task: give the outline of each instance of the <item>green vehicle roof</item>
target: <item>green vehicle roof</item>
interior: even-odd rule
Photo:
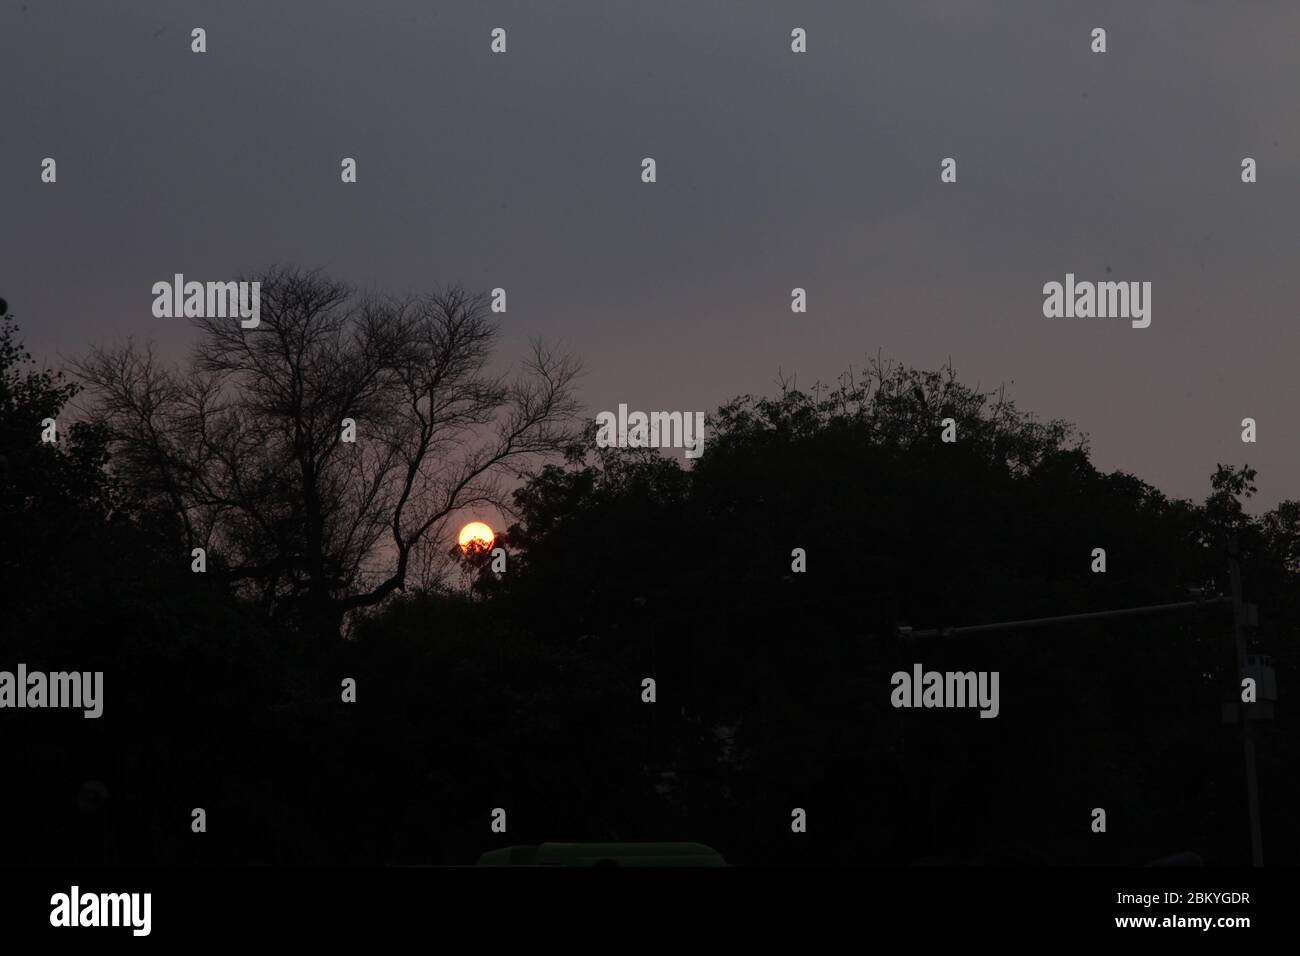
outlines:
[[[726,866],[725,861],[718,852],[703,844],[686,842],[650,843],[569,843],[550,842],[531,846],[514,846],[486,852],[478,860],[478,865],[489,866],[592,866],[605,865],[628,866]]]

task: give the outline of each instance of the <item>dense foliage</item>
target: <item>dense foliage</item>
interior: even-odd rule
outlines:
[[[410,588],[355,616],[348,637],[308,658],[292,629],[216,576],[190,573],[182,528],[114,466],[102,433],[64,423],[75,387],[28,364],[8,323],[0,341],[0,512],[6,624],[0,666],[105,671],[105,713],[5,711],[7,848],[12,862],[468,863],[495,846],[555,840],[701,840],[735,863],[1136,862],[1188,850],[1216,863],[1246,858],[1243,770],[1236,729],[1221,724],[1219,705],[1230,684],[1231,615],[1221,608],[905,644],[895,628],[969,624],[1176,601],[1227,590],[1226,535],[1239,538],[1247,596],[1262,612],[1253,645],[1276,658],[1282,692],[1296,685],[1300,504],[1291,500],[1258,517],[1243,510],[1255,473],[1221,466],[1202,505],[1170,499],[1130,474],[1098,472],[1074,429],[1025,414],[1004,397],[963,387],[950,368],[928,373],[876,364],[832,387],[737,399],[711,415],[705,454],[689,468],[659,452],[576,448],[517,489],[505,575],[475,556],[472,588]],[[1271,862],[1294,861],[1298,836],[1286,810],[1300,795],[1294,724],[1284,702],[1258,736],[1265,840]],[[1001,714],[891,709],[889,675],[916,662],[933,669],[1001,671]],[[42,419],[60,417],[60,443],[40,443]],[[1107,835],[1089,832],[1091,808],[1108,809]],[[489,832],[492,808],[508,809],[508,833]],[[191,808],[207,810],[208,834],[190,832]],[[790,833],[793,807],[808,810],[808,833]],[[1090,572],[1092,548],[1107,549],[1107,574]],[[340,702],[340,681],[357,680],[357,703]],[[643,678],[657,679],[658,702],[641,703]],[[792,548],[806,549],[807,573],[791,572]],[[958,442],[940,441],[945,418],[954,419]]]

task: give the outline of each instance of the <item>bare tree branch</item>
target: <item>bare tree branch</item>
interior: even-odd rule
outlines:
[[[413,552],[426,547],[453,514],[471,505],[504,500],[504,481],[572,444],[579,432],[574,386],[581,369],[576,361],[536,342],[515,376],[488,371],[498,333],[483,298],[455,288],[403,299],[361,294],[316,273],[274,268],[261,276],[260,326],[249,330],[229,318],[192,319],[201,337],[184,372],[164,369],[148,346],[95,349],[72,365],[86,387],[85,416],[103,425],[112,441],[115,467],[145,506],[170,512],[184,525],[188,546],[204,546],[218,559],[211,566],[278,614],[293,613],[334,634],[347,611],[375,605],[407,584]],[[343,419],[356,421],[356,443],[343,440]]]

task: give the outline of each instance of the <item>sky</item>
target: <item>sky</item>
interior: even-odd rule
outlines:
[[[1254,511],[1300,495],[1300,386],[1296,379],[1300,173],[1296,2],[1087,2],[672,0],[459,0],[257,0],[253,2],[0,0],[0,286],[32,352],[47,363],[132,336],[180,360],[194,338],[185,320],[153,317],[151,285],[178,272],[202,280],[230,279],[278,263],[321,269],[361,287],[402,294],[449,284],[508,290],[500,358],[517,361],[534,335],[566,346],[587,365],[580,395],[588,409],[711,410],[740,393],[774,393],[781,372],[805,387],[876,355],[924,369],[951,361],[963,383],[1006,390],[1022,409],[1073,422],[1088,435],[1097,467],[1130,471],[1172,496],[1204,500],[1216,462],[1249,463],[1260,471]],[[1151,322],[1044,318],[1042,285],[1070,273],[1081,279],[1152,282]],[[357,158],[358,183],[340,182],[341,158]],[[1242,418],[1258,420],[1258,444],[1240,442]],[[42,158],[57,159],[58,183],[40,182]],[[793,287],[807,289],[808,313],[790,312]],[[957,159],[957,183],[940,183],[942,158]],[[1258,183],[1241,183],[1241,159],[1258,161]],[[192,28],[207,30],[207,53],[190,52]],[[1107,53],[1091,53],[1093,27],[1107,29]],[[507,53],[490,52],[490,31],[507,30]],[[656,159],[658,182],[641,183],[642,158]],[[807,30],[807,54],[790,51],[793,28]]]

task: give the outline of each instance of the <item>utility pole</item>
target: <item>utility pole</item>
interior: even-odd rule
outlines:
[[[1241,681],[1245,674],[1246,664],[1246,649],[1245,628],[1254,622],[1249,620],[1246,606],[1243,602],[1238,543],[1235,534],[1228,537],[1228,550],[1231,588],[1234,614],[1234,654],[1236,665],[1237,685],[1235,689],[1245,765],[1252,859],[1252,866],[1259,867],[1263,865],[1262,839],[1256,761],[1252,723],[1246,702],[1242,700]]]
[[[896,628],[898,636],[904,639],[946,637],[1039,627],[1061,623],[1109,619],[1184,610],[1203,609],[1232,602],[1234,616],[1234,667],[1229,671],[1237,675],[1237,716],[1241,729],[1246,776],[1252,859],[1252,866],[1263,866],[1262,843],[1255,750],[1253,736],[1253,720],[1248,717],[1248,706],[1241,698],[1240,680],[1246,675],[1246,650],[1245,628],[1257,625],[1257,609],[1243,601],[1236,535],[1231,535],[1228,540],[1228,550],[1231,591],[1231,597],[1213,596],[1190,601],[967,626],[918,629],[901,625]]]

